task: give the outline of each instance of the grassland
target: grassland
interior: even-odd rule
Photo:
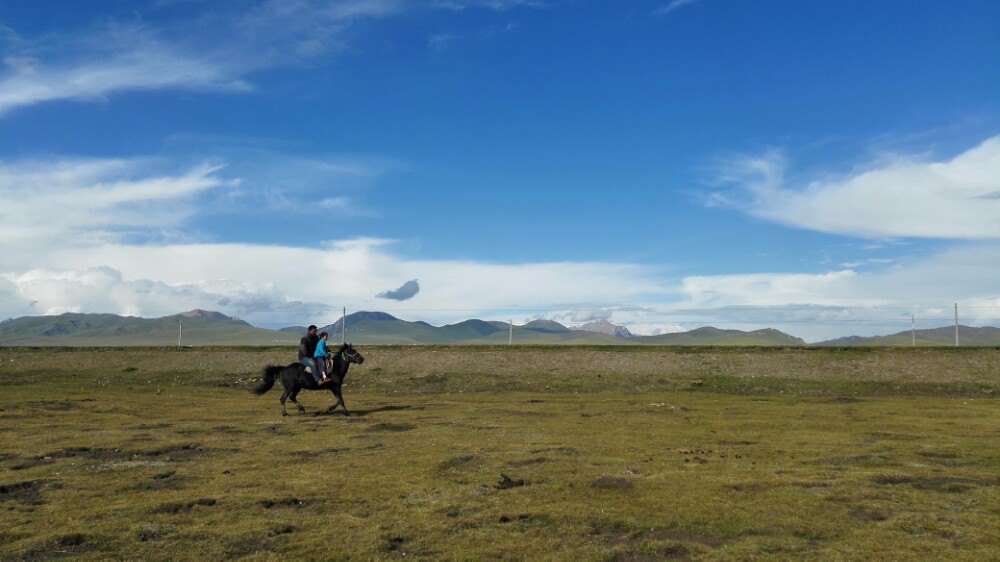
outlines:
[[[871,558],[989,560],[1000,556],[1000,349],[808,349],[381,347],[362,349],[367,362],[350,373],[345,398],[355,417],[312,415],[331,403],[327,393],[302,393],[307,414],[280,418],[276,392],[258,398],[246,392],[263,364],[288,362],[289,348],[145,349],[1,349],[0,359],[0,558],[273,559],[292,557],[306,559],[573,559],[590,560]]]

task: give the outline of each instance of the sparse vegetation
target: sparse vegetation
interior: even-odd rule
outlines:
[[[354,418],[314,415],[331,402],[319,392],[301,397],[308,414],[280,418],[276,395],[254,396],[246,392],[267,362],[289,362],[289,349],[0,349],[0,558],[218,558],[229,557],[503,559],[573,558],[595,560],[791,558],[996,559],[1000,542],[999,349],[755,349],[366,347],[366,364],[349,374],[345,395]]]

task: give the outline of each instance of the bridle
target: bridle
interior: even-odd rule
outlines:
[[[349,362],[347,363],[354,362],[358,355],[358,352],[355,350],[351,350],[352,353],[349,353],[347,349],[345,349],[340,352],[343,357]]]

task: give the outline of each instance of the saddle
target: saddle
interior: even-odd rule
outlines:
[[[313,371],[312,367],[303,365],[305,369],[306,373],[313,374],[314,374]]]

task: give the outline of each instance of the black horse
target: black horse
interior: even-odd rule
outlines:
[[[342,345],[332,358],[332,369],[328,375],[331,381],[323,384],[318,384],[313,376],[305,371],[305,367],[300,363],[296,363],[285,366],[268,366],[264,368],[263,382],[253,390],[258,395],[262,395],[272,388],[279,377],[284,388],[284,392],[280,399],[283,417],[288,415],[285,406],[286,399],[290,399],[298,408],[301,414],[306,410],[296,399],[300,390],[330,390],[337,399],[337,403],[328,409],[327,413],[333,413],[339,406],[343,405],[345,415],[350,416],[343,399],[341,388],[349,367],[351,363],[363,364],[364,359],[348,342]]]

